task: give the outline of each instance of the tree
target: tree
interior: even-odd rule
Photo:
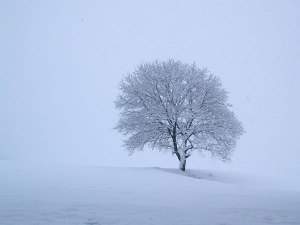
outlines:
[[[121,93],[115,102],[116,108],[120,110],[120,120],[115,128],[120,132],[127,136],[124,145],[131,155],[135,150],[143,150],[146,144],[153,149],[155,148],[161,151],[170,151],[177,156],[179,162],[179,168],[185,172],[186,161],[194,151],[209,151],[213,157],[225,161],[229,161],[237,140],[244,131],[241,124],[230,109],[231,105],[227,103],[227,92],[223,89],[219,80],[217,77],[209,73],[206,69],[202,70],[193,65],[184,64],[179,61],[169,60],[164,62],[157,61],[150,63],[145,63],[138,66],[136,70],[125,77],[120,84],[120,89]]]

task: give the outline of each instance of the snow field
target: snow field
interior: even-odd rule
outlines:
[[[263,188],[258,185],[249,185],[231,174],[197,171],[189,170],[187,175],[193,177],[182,176],[181,172],[173,169],[149,168],[114,168],[79,166],[43,165],[24,163],[0,162],[0,225],[14,225],[18,224],[27,225],[39,224],[46,225],[50,224],[69,225],[100,225],[116,224],[120,225],[157,224],[170,225],[179,224],[194,225],[265,224],[279,224],[284,225],[300,223],[300,193],[295,191],[275,190]]]

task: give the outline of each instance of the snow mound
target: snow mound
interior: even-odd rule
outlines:
[[[18,224],[27,225],[39,224],[48,225],[129,225],[151,225],[155,224],[166,225],[182,224],[199,225],[241,224],[246,225],[259,224],[300,224],[300,193],[290,191],[254,188],[240,183],[228,182],[234,180],[231,174],[215,172],[188,170],[186,174],[174,169],[150,168],[115,168],[55,165],[39,165],[20,163],[0,162],[0,225],[14,225]]]
[[[204,170],[198,170],[188,169],[184,172],[178,169],[169,168],[165,168],[153,167],[153,169],[155,169],[179,175],[193,178],[198,179],[213,181],[227,183],[238,184],[242,184],[244,180],[241,175],[236,174],[227,172],[214,171]]]

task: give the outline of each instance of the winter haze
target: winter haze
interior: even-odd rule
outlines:
[[[299,224],[300,218],[300,116],[300,78],[299,74],[300,50],[300,1],[294,1],[144,1],[28,1],[0,0],[0,208],[0,225],[33,224],[54,225],[104,225],[108,224],[123,225],[177,225],[232,225]],[[206,68],[213,74],[219,77],[224,87],[229,93],[229,102],[233,105],[232,109],[246,131],[238,141],[231,164],[210,159],[209,155],[202,157],[196,152],[188,159],[186,173],[179,170],[176,156],[146,149],[129,157],[122,144],[123,136],[113,129],[119,118],[119,113],[115,108],[120,80],[142,63],[170,59],[178,60],[184,63],[195,63],[200,68]]]
[[[123,76],[132,71],[139,63],[172,58],[187,63],[195,63],[201,68],[207,67],[209,71],[218,76],[229,94],[229,100],[238,119],[242,122],[246,132],[238,142],[232,163],[226,164],[193,154],[186,167],[196,169],[228,170],[248,174],[258,174],[283,179],[283,183],[299,191],[300,184],[300,134],[298,130],[300,123],[300,78],[298,70],[300,59],[300,3],[296,1],[253,1],[249,2],[233,1],[228,2],[218,1],[1,1],[0,6],[1,45],[0,59],[0,159],[11,160],[123,167],[157,167],[178,168],[177,159],[169,153],[159,153],[150,149],[129,156],[122,146],[122,136],[113,130],[118,118],[114,103],[119,92],[118,85]]]

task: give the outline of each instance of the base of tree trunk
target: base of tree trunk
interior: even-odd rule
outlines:
[[[184,172],[185,172],[186,160],[182,163],[180,161],[180,164],[179,169],[183,171]]]

